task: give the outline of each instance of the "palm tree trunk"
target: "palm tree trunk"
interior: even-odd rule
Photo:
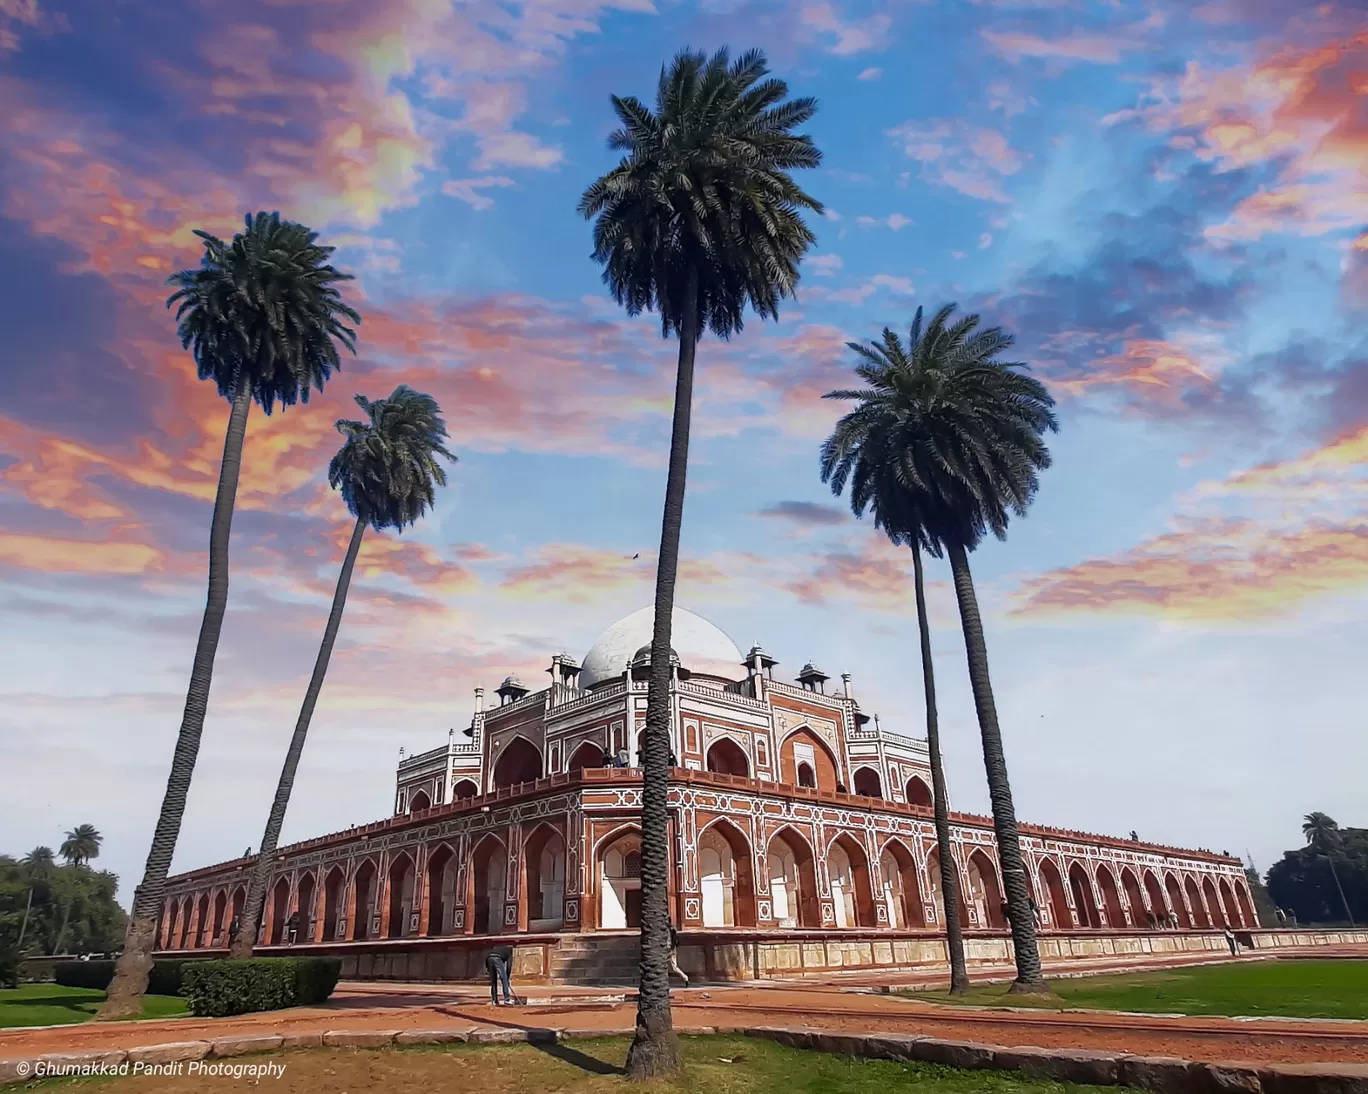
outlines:
[[[948,801],[939,740],[938,718],[931,644],[925,598],[923,566],[920,547],[914,544],[914,587],[919,630],[926,712],[927,740],[932,779],[934,822],[937,839],[943,910],[951,977],[950,994],[966,993],[970,987],[959,913],[959,885],[952,848],[948,812]]]
[[[1348,920],[1348,925],[1352,928],[1356,925],[1350,907],[1339,879],[1337,871],[1334,865],[1333,859],[1327,851],[1325,856],[1328,863],[1337,889]]]
[[[70,914],[74,900],[74,894],[69,893],[64,910],[62,922],[55,940],[52,952],[55,956],[61,953],[69,923]]]
[[[697,271],[690,273],[680,331],[675,401],[656,583],[644,747],[642,796],[641,951],[639,996],[635,1035],[626,1062],[626,1074],[635,1080],[680,1073],[683,1067],[678,1037],[673,1029],[669,992],[669,850],[667,805],[671,726],[670,703],[672,620],[686,482],[695,353],[698,336],[697,311]]]
[[[28,893],[24,915],[21,924],[21,928],[16,945],[16,952],[22,957],[22,945],[26,932],[27,924],[29,920],[34,888],[31,884]]]
[[[257,934],[273,859],[302,752],[340,627],[354,567],[367,524],[364,519],[358,518],[342,565],[322,642],[282,769],[251,879],[239,926],[230,948],[230,958],[250,958]]]
[[[1036,993],[1048,991],[1043,978],[1031,901],[989,672],[986,644],[967,556],[962,544],[947,544],[966,648],[969,674],[979,724],[998,849],[1004,879],[1017,972],[1011,991]]]
[[[251,397],[251,386],[242,381],[232,403],[210,531],[209,569],[207,599],[193,662],[190,683],[168,781],[141,884],[136,888],[122,951],[98,1019],[105,1020],[139,1015],[151,968],[156,926],[166,878],[177,841],[202,734],[217,647],[226,610],[229,584],[229,539]]]

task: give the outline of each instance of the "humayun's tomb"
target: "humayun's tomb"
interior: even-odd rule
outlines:
[[[480,975],[492,934],[514,944],[517,976],[565,981],[628,980],[635,975],[639,897],[639,747],[645,716],[652,608],[628,616],[605,631],[580,663],[563,654],[550,658],[550,686],[534,692],[510,675],[487,706],[478,688],[471,725],[443,747],[401,759],[391,818],[279,849],[263,917],[259,952],[340,954],[346,977],[440,980]],[[681,936],[680,963],[688,973],[712,979],[795,976],[846,969],[931,967],[946,962],[926,743],[869,724],[844,674],[839,685],[808,663],[791,683],[775,677],[776,660],[757,645],[744,656],[722,630],[678,608],[673,623],[670,907]],[[1039,916],[1041,957],[1050,962],[1094,956],[1224,950],[1227,925],[1245,947],[1306,943],[1303,933],[1260,929],[1238,858],[1022,823],[1022,847]],[[157,943],[162,953],[221,952],[243,903],[251,859],[244,858],[169,878]],[[992,821],[952,811],[951,821],[969,961],[1002,963],[1011,956]]]

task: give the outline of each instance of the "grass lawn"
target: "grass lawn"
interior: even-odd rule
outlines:
[[[24,985],[14,989],[0,989],[0,1028],[78,1023],[91,1019],[105,997],[105,992],[93,989],[66,987],[50,983]],[[145,996],[143,1016],[147,1018],[161,1018],[181,1016],[188,1013],[184,1000],[178,997]]]
[[[1201,966],[1163,971],[1050,980],[1050,985],[1066,1007],[1138,1012],[1198,1015],[1314,1017],[1368,1019],[1368,960],[1271,960],[1254,963]],[[928,1001],[980,1005],[1061,1007],[1057,999],[1034,1002],[1028,997],[1007,995],[1007,985],[975,985],[966,996],[951,998],[944,992],[906,992],[907,996]]]
[[[276,1089],[314,1094],[428,1094],[432,1091],[477,1091],[481,1094],[623,1094],[642,1089],[620,1077],[628,1040],[615,1038],[554,1046],[451,1046],[373,1050],[314,1050],[244,1057],[226,1063],[274,1062],[285,1065],[284,1075],[274,1080],[200,1076],[134,1077],[89,1082],[119,1094],[200,1094],[210,1082],[216,1091]],[[1103,1089],[1033,1080],[1009,1072],[962,1072],[932,1065],[855,1060],[799,1050],[748,1037],[683,1037],[687,1068],[683,1082],[652,1084],[648,1089],[659,1094],[888,1094],[913,1090],[920,1094],[1101,1094]]]

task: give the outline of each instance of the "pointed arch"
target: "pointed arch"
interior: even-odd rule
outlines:
[[[878,771],[871,766],[862,766],[853,772],[852,787],[856,795],[879,799],[883,798],[883,792],[882,781]]]
[[[1181,888],[1175,875],[1171,871],[1165,874],[1164,884],[1170,907],[1177,918],[1179,927],[1183,929],[1191,929],[1193,925],[1191,917],[1185,905]]]
[[[708,824],[698,835],[697,847],[703,922],[704,927],[756,927],[756,906],[750,842],[736,825],[724,817],[719,817]]]
[[[1247,886],[1243,880],[1237,879],[1232,883],[1236,900],[1241,915],[1242,925],[1247,928],[1257,928],[1258,922],[1250,898]]]
[[[1208,876],[1202,878],[1201,887],[1204,900],[1208,910],[1208,914],[1213,926],[1220,928],[1226,927],[1227,923],[1221,910],[1216,889],[1210,877]]]
[[[372,919],[377,901],[378,866],[374,858],[368,856],[358,863],[352,877],[350,904],[352,909],[348,926],[349,940],[363,940],[372,936]]]
[[[315,906],[317,891],[316,875],[312,869],[301,874],[297,888],[297,932],[294,942],[308,942],[313,940],[313,926],[315,918]]]
[[[508,855],[506,843],[493,833],[486,833],[471,849],[467,877],[466,904],[469,910],[467,921],[470,931],[478,935],[501,933],[504,925],[504,897],[507,879],[506,874]]]
[[[883,845],[880,855],[880,873],[883,885],[882,899],[890,927],[900,929],[922,928],[926,926],[916,860],[910,849],[898,837],[890,837]]]
[[[505,744],[493,766],[491,778],[494,791],[537,781],[541,778],[544,770],[541,750],[525,736],[517,733]]]
[[[522,855],[523,889],[525,896],[525,923],[520,924],[525,929],[536,931],[558,930],[564,923],[564,902],[566,879],[567,851],[564,835],[559,828],[547,822],[541,822],[524,838]]]
[[[1121,869],[1121,884],[1130,908],[1132,926],[1138,929],[1146,929],[1149,925],[1149,911],[1138,880],[1132,869],[1128,866]]]
[[[414,861],[408,851],[401,851],[391,859],[388,872],[387,885],[388,900],[384,912],[384,936],[391,939],[401,938],[410,934],[411,913],[414,907],[416,894],[415,890],[416,874]]]
[[[1184,881],[1184,891],[1187,896],[1195,926],[1199,929],[1210,929],[1211,921],[1197,883],[1190,874]]]
[[[1227,925],[1233,927],[1238,927],[1242,926],[1238,908],[1234,899],[1230,884],[1227,878],[1221,877],[1218,881],[1218,890],[1223,914]]]
[[[339,916],[345,913],[345,903],[346,881],[345,873],[341,867],[334,865],[326,876],[324,884],[323,923],[319,936],[321,941],[328,942],[335,941],[338,936]],[[345,938],[345,923],[341,932]]]
[[[767,845],[765,858],[774,920],[782,927],[818,928],[822,926],[816,876],[815,861],[811,846],[803,835],[790,825],[785,825],[771,835]]]
[[[1151,909],[1156,918],[1156,926],[1162,927],[1169,914],[1167,902],[1162,887],[1153,871],[1146,868],[1143,873],[1143,882]]]
[[[1105,864],[1098,864],[1096,877],[1098,888],[1102,895],[1103,907],[1107,926],[1116,929],[1125,929],[1127,925],[1117,885],[1110,868]]]
[[[599,927],[603,929],[632,929],[640,926],[641,897],[640,893],[641,837],[639,826],[632,824],[623,824],[599,840],[595,861],[600,883]]]
[[[200,948],[211,944],[209,912],[210,908],[210,900],[208,892],[204,892],[200,897],[196,907],[196,926],[192,943],[193,948]]]
[[[930,891],[942,925],[946,922],[944,896],[942,889],[939,845],[934,845],[928,852],[926,868]],[[957,905],[961,929],[969,929],[971,925],[965,889],[965,879],[952,853],[951,862],[957,884]]]
[[[1003,911],[1004,902],[996,866],[982,848],[975,848],[968,857],[968,878],[971,898],[978,909],[978,919],[981,926],[993,929],[1004,929],[1008,925]]]
[[[420,934],[427,936],[442,936],[453,932],[455,919],[454,913],[458,905],[456,886],[458,867],[455,849],[449,843],[441,842],[428,853],[425,871],[425,897],[419,925]]]
[[[913,775],[907,782],[905,786],[905,799],[907,804],[922,808],[932,808],[934,804],[933,794],[929,785],[919,775]]]
[[[780,778],[785,784],[800,786],[798,767],[805,762],[812,770],[815,787],[824,791],[834,791],[841,781],[841,765],[836,755],[829,743],[804,722],[790,730],[780,742],[779,751]]]
[[[1079,861],[1075,860],[1069,865],[1069,883],[1074,899],[1080,926],[1091,928],[1101,927],[1100,918],[1093,895],[1090,881],[1087,872]]]
[[[1042,887],[1047,895],[1053,927],[1060,930],[1068,930],[1073,928],[1074,922],[1068,902],[1063,879],[1058,866],[1051,857],[1043,857],[1039,865],[1039,871]]]
[[[409,800],[407,812],[411,814],[428,810],[432,808],[431,798],[425,790],[419,790],[413,794]]]
[[[591,769],[600,769],[607,766],[606,758],[603,750],[594,740],[584,740],[576,747],[567,764],[566,770],[571,773],[582,770]]]
[[[751,772],[749,757],[740,745],[729,736],[719,736],[708,746],[705,758],[705,769],[710,772],[749,778]]]
[[[291,892],[290,879],[286,876],[281,876],[271,890],[270,917],[267,945],[280,945],[284,938]]]
[[[227,914],[228,902],[227,889],[220,888],[215,896],[211,937],[212,945],[223,945],[226,925],[225,918]]]
[[[464,800],[476,797],[479,792],[479,787],[472,779],[462,779],[457,781],[453,787],[453,801],[457,801]]]

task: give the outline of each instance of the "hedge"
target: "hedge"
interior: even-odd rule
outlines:
[[[55,982],[62,986],[106,990],[113,978],[116,962],[112,960],[57,961],[52,968]],[[182,991],[184,960],[158,960],[153,963],[146,994],[165,996],[178,996]]]
[[[185,971],[183,992],[192,1014],[203,1017],[218,1017],[320,1003],[330,997],[340,975],[341,960],[337,958],[302,957],[237,960],[208,960],[191,962]]]

